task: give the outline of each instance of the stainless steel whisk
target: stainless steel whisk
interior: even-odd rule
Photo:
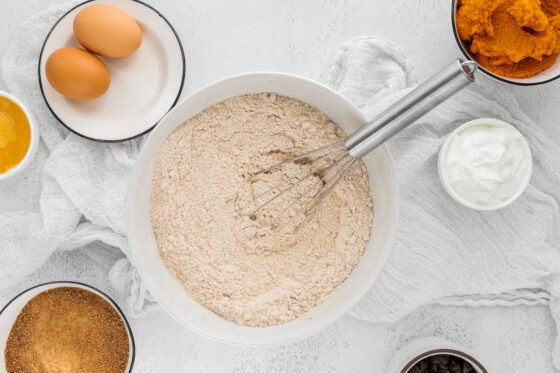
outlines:
[[[311,196],[309,200],[294,213],[290,214],[288,221],[280,225],[280,228],[286,227],[298,216],[302,214],[306,217],[296,228],[300,227],[309,221],[325,199],[352,168],[358,160],[375,149],[389,139],[475,80],[474,75],[478,65],[474,62],[458,59],[409,93],[345,139],[276,164],[253,175],[246,180],[250,182],[260,175],[269,173],[273,170],[291,163],[305,160],[308,166],[302,171],[288,177],[257,196],[241,210],[253,218],[267,206],[281,198],[286,198],[294,188],[314,176],[318,177],[317,181],[291,201],[269,221],[273,226],[285,215],[295,208],[304,197]]]

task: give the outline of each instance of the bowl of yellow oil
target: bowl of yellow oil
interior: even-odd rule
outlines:
[[[0,180],[11,178],[22,171],[32,160],[38,148],[39,133],[38,128],[31,113],[19,99],[5,92],[0,91]]]

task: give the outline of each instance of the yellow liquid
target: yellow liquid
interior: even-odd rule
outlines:
[[[0,97],[0,173],[4,173],[16,166],[23,160],[29,148],[31,137],[31,132],[29,122],[27,117],[21,108],[14,102],[4,97]]]

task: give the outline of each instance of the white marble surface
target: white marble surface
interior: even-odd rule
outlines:
[[[450,0],[300,0],[241,0],[237,1],[167,0],[147,0],[169,18],[181,37],[187,54],[187,80],[183,96],[219,78],[246,71],[271,70],[291,72],[322,81],[333,55],[341,43],[356,35],[375,34],[390,38],[402,46],[417,67],[420,80],[426,78],[458,54],[450,28]],[[545,307],[487,308],[473,309],[430,305],[393,324],[372,324],[359,321],[347,316],[320,334],[295,344],[269,349],[238,348],[213,342],[184,329],[161,310],[131,321],[137,344],[136,372],[383,372],[394,350],[404,342],[423,336],[441,336],[466,346],[487,365],[488,371],[498,373],[553,372],[550,354],[556,327]],[[109,267],[92,262],[87,255],[87,250],[105,250],[102,246],[95,245],[75,252],[57,254],[41,269],[13,288],[0,291],[0,304],[4,303],[18,292],[32,285],[49,280],[77,280],[89,283],[113,294],[105,278]],[[560,89],[560,81],[542,87],[522,88],[512,87],[526,112],[555,137],[560,139],[560,129],[555,120],[560,114],[555,95]],[[60,0],[0,0],[0,57],[23,20]],[[9,188],[0,197],[2,208],[18,207],[10,201]],[[26,201],[30,206],[37,202]]]

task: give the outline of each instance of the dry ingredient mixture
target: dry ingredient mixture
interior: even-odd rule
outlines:
[[[373,214],[367,171],[360,161],[324,202],[311,221],[295,232],[288,230],[270,230],[269,218],[292,199],[264,210],[256,219],[240,216],[240,210],[257,195],[286,177],[285,172],[295,173],[307,167],[304,162],[290,166],[295,169],[278,171],[249,183],[245,180],[249,176],[273,164],[344,138],[344,132],[328,119],[326,115],[297,100],[272,94],[264,93],[234,97],[209,107],[177,128],[166,140],[160,149],[153,172],[151,203],[151,218],[160,254],[169,270],[178,278],[187,292],[202,305],[230,321],[249,326],[266,326],[286,323],[324,301],[348,276],[359,261],[369,238]]]
[[[461,40],[466,42],[479,63],[487,69],[496,74],[513,78],[527,78],[536,75],[554,64],[558,56],[560,48],[560,1],[556,0],[460,0],[456,20],[457,29]]]
[[[119,314],[105,299],[87,290],[71,287],[58,287],[41,293],[30,300],[20,312],[11,330],[5,349],[5,365],[8,373],[32,372],[37,373],[124,373],[128,363],[130,346],[127,330]]]

